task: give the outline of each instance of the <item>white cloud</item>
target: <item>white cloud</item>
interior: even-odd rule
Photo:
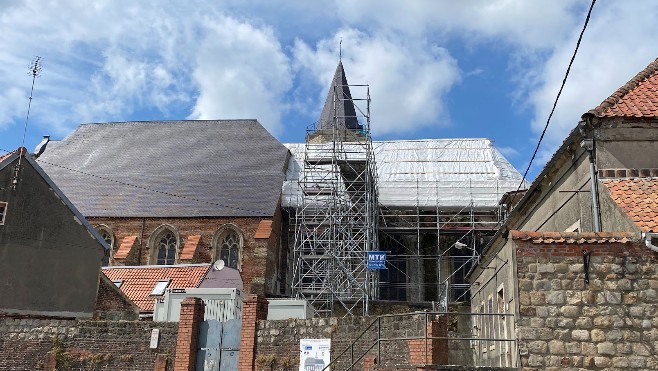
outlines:
[[[322,92],[318,99],[318,111],[324,99],[338,61],[339,43],[343,38],[343,60],[349,84],[361,84],[370,83],[370,93],[372,97],[372,131],[377,134],[411,132],[429,125],[447,124],[449,119],[443,99],[451,87],[460,80],[460,73],[456,62],[445,49],[424,40],[406,40],[391,34],[381,33],[369,35],[354,28],[340,30],[331,38],[322,40],[314,46],[310,46],[300,40],[295,43],[294,54],[297,69],[315,79]],[[355,98],[360,93],[352,92]],[[319,110],[315,116],[319,116]]]
[[[518,150],[512,147],[507,146],[503,146],[501,147],[496,147],[500,153],[504,155],[507,158],[515,157],[519,155],[520,153]]]
[[[566,136],[577,124],[582,114],[595,107],[643,69],[658,56],[658,46],[655,42],[655,36],[658,32],[658,25],[654,18],[658,11],[658,3],[651,1],[637,1],[635,2],[599,2],[595,7],[579,51],[545,138],[538,163],[541,164],[547,160]],[[555,49],[545,63],[537,65],[530,71],[539,77],[535,84],[527,92],[529,101],[534,112],[532,127],[535,132],[540,133],[545,124],[572,54],[582,25],[573,29],[569,40]]]
[[[242,23],[232,18],[206,19],[206,34],[200,45],[193,74],[194,78],[201,90],[191,117],[199,119],[208,119],[223,118],[227,119],[256,118],[266,127],[276,134],[281,130],[280,119],[286,108],[284,101],[285,94],[290,88],[292,83],[289,62],[271,28],[257,28],[247,23]]]
[[[219,5],[206,4],[201,9],[195,4],[172,2],[131,2],[102,0],[91,3],[84,1],[51,2],[31,0],[0,9],[0,95],[0,130],[13,126],[24,113],[31,80],[22,72],[36,53],[44,58],[43,77],[37,82],[31,125],[42,126],[36,130],[62,136],[81,122],[114,121],[129,119],[140,111],[165,117],[173,109],[196,118],[256,117],[271,130],[277,131],[285,105],[280,102],[290,85],[289,67],[280,45],[270,28],[251,25],[248,19],[237,20],[226,15]]]
[[[439,32],[477,39],[494,37],[514,44],[538,48],[550,47],[563,39],[576,21],[572,9],[580,3],[576,0],[561,1],[545,0],[538,1],[516,0],[437,1],[433,0],[421,0],[404,2],[393,0],[348,0],[336,2],[339,15],[352,24],[376,23],[378,27],[419,35],[431,32]]]

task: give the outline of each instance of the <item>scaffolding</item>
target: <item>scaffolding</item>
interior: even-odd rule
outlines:
[[[366,268],[367,252],[376,249],[378,215],[375,163],[370,128],[370,98],[368,85],[350,85],[337,83],[335,78],[325,107],[331,123],[319,122],[307,131],[301,171],[298,182],[301,192],[291,225],[294,230],[292,292],[297,298],[306,300],[312,304],[317,315],[322,316],[367,314],[368,300],[377,281]],[[350,88],[365,92],[363,98],[352,98]]]
[[[469,302],[470,285],[465,278],[471,267],[479,262],[480,254],[501,224],[505,216],[499,202],[504,194],[517,188],[522,177],[495,148],[489,139],[457,139],[375,142],[375,154],[379,176],[378,188],[380,197],[379,248],[389,252],[386,271],[379,271],[378,299],[413,302],[432,302],[435,310],[446,311],[450,302]]]

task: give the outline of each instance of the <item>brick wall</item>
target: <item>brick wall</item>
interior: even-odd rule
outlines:
[[[0,371],[21,371],[48,370],[47,366],[57,365],[57,370],[141,370],[146,371],[155,370],[157,358],[168,366],[166,370],[172,370],[178,330],[177,323],[110,321],[90,321],[0,318]],[[157,349],[149,349],[151,331],[156,328],[160,330],[160,341]]]
[[[645,247],[641,242],[578,244],[534,244],[530,241],[515,241],[517,260],[520,314],[517,329],[521,362],[524,370],[565,369],[658,369],[658,268],[658,255]],[[585,283],[585,268],[582,251],[590,252],[589,271],[589,283]]]
[[[111,261],[113,265],[145,265],[149,263],[150,250],[148,245],[149,237],[161,225],[168,224],[176,228],[181,239],[179,248],[182,249],[188,237],[196,235],[200,236],[198,257],[187,263],[210,263],[212,259],[212,239],[215,232],[225,224],[234,224],[241,230],[244,238],[241,275],[244,282],[244,289],[245,293],[264,294],[276,294],[277,282],[279,275],[277,267],[279,263],[278,256],[279,237],[278,232],[272,233],[269,239],[255,239],[254,235],[259,224],[263,218],[107,218],[89,217],[89,222],[94,226],[102,224],[107,226],[113,230],[116,248],[124,238],[130,236],[139,236],[138,240],[135,244],[134,251],[124,260]],[[277,214],[272,228],[279,228],[280,215]]]
[[[139,308],[129,299],[101,272],[99,276],[99,287],[93,315],[94,319],[109,320],[137,320],[139,315]]]

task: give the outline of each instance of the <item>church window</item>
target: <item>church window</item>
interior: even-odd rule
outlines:
[[[217,260],[221,259],[227,267],[241,270],[241,266],[243,241],[242,234],[237,226],[231,225],[225,225],[216,232],[213,241],[214,259]]]
[[[175,265],[178,257],[179,237],[177,231],[172,227],[168,225],[162,225],[154,231],[149,240],[149,245],[151,249],[150,258],[150,264],[161,265]]]
[[[177,245],[176,239],[172,232],[167,232],[162,235],[158,242],[157,265],[173,265],[175,262],[175,260]]]
[[[102,260],[102,266],[110,266],[111,256],[113,255],[115,246],[114,245],[114,235],[112,231],[108,226],[104,225],[100,225],[96,227],[96,228],[101,237],[106,243],[109,247],[109,250],[106,250]]]

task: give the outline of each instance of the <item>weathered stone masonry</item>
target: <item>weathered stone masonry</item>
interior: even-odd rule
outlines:
[[[516,240],[515,245],[516,251],[519,294],[519,318],[517,333],[523,370],[608,369],[658,369],[658,254],[650,250],[640,241],[598,243],[593,241],[576,243],[536,243]],[[585,283],[585,265],[583,259],[583,251],[590,253],[589,270],[589,283]]]
[[[172,370],[173,366],[179,323],[113,321],[84,321],[68,320],[0,318],[0,370],[15,371],[53,370],[55,366],[60,370]],[[160,330],[160,341],[157,349],[149,349],[151,331],[154,327]]]

